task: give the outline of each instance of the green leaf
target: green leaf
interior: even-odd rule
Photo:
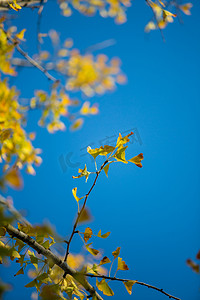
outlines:
[[[122,260],[122,258],[118,257],[118,265],[117,270],[129,270],[128,266],[126,265],[125,261]]]
[[[134,157],[127,161],[129,161],[133,163],[137,166],[141,168],[142,168],[142,163],[141,162],[143,159],[144,158],[142,153],[140,153],[140,154]]]
[[[99,290],[103,292],[104,295],[109,296],[113,296],[114,294],[114,293],[105,280],[106,279],[102,279],[99,283],[97,279],[96,281],[96,285]]]
[[[88,252],[94,256],[98,255],[99,251],[95,249],[88,247],[93,243],[89,243],[91,244],[85,245],[85,246]]]
[[[118,247],[114,252],[113,250],[112,255],[115,257],[113,258],[117,258],[119,256],[121,247]]]
[[[130,295],[132,294],[132,286],[138,281],[134,280],[136,281],[132,280],[128,280],[128,281],[123,282],[127,290]]]
[[[111,163],[106,164],[104,168],[103,169],[107,177],[108,177],[108,172],[110,164],[114,162],[114,161],[109,162]]]
[[[42,245],[45,249],[49,249],[50,245],[50,244],[49,240],[46,240]]]

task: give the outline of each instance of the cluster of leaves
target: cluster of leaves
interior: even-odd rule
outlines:
[[[7,181],[12,185],[18,189],[21,185],[19,181],[17,181],[17,171],[10,169],[12,166],[16,167],[20,169],[25,166],[28,173],[35,174],[34,170],[33,165],[39,165],[41,162],[41,157],[37,154],[41,154],[41,150],[33,147],[31,140],[33,140],[36,135],[32,133],[28,134],[24,129],[23,126],[26,120],[24,108],[19,104],[18,93],[14,87],[10,89],[5,79],[4,81],[0,81],[0,159],[1,163],[5,162],[3,170],[7,174],[3,177]],[[3,180],[1,180],[1,185],[3,184]]]
[[[167,25],[168,23],[172,23],[174,19],[177,15],[181,11],[187,15],[191,15],[190,10],[193,4],[189,3],[181,4],[176,3],[176,1],[165,1],[157,0],[159,1],[146,0],[148,4],[151,8],[154,14],[154,20],[151,21],[146,25],[145,30],[147,32],[157,29],[164,29]],[[168,9],[173,10],[177,13],[172,13]]]
[[[93,0],[89,1],[85,0],[80,0],[76,1],[74,0],[70,1],[66,0],[59,0],[61,10],[62,9],[63,16],[71,16],[72,12],[72,8],[73,8],[81,13],[91,16],[96,14],[96,12],[99,12],[100,16],[104,17],[112,17],[114,18],[116,23],[120,24],[126,22],[126,9],[131,6],[131,4],[130,0]]]
[[[199,263],[200,257],[200,249],[196,255],[196,260],[199,262],[195,262],[195,261],[191,259],[187,259],[187,260],[186,262],[189,267],[196,273],[200,273],[200,261]]]

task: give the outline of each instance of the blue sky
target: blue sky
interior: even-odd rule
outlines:
[[[159,32],[144,34],[144,27],[150,18],[149,10],[142,1],[135,1],[127,13],[128,21],[122,25],[116,25],[112,19],[103,19],[98,16],[88,18],[76,12],[69,18],[61,17],[54,1],[46,5],[41,25],[43,33],[55,27],[63,41],[68,37],[73,38],[76,47],[83,50],[89,46],[112,38],[117,42],[111,47],[96,52],[102,52],[110,57],[117,56],[122,60],[122,69],[129,79],[126,85],[118,87],[114,93],[108,93],[101,97],[94,97],[93,102],[99,101],[100,115],[87,118],[82,130],[72,133],[68,131],[51,135],[44,129],[37,127],[38,113],[33,112],[29,115],[28,130],[37,130],[36,146],[43,149],[43,164],[36,170],[38,174],[34,177],[24,174],[25,184],[23,191],[11,192],[17,208],[26,210],[28,219],[33,223],[40,223],[47,219],[56,226],[58,232],[65,236],[70,233],[76,210],[76,204],[71,193],[72,188],[78,187],[79,194],[84,194],[91,187],[92,179],[85,183],[84,179],[74,180],[71,176],[77,174],[77,168],[60,165],[60,158],[72,153],[71,159],[72,163],[79,163],[82,168],[86,162],[89,170],[95,169],[88,155],[82,156],[84,146],[100,147],[100,140],[117,138],[119,132],[135,131],[136,136],[141,138],[141,142],[136,140],[130,144],[127,153],[128,158],[140,153],[144,154],[143,169],[138,168],[132,164],[117,164],[111,165],[108,179],[103,173],[88,201],[88,205],[94,218],[90,226],[96,233],[100,228],[103,232],[112,231],[109,239],[93,241],[95,248],[104,249],[103,254],[110,257],[115,248],[121,246],[121,255],[129,267],[129,271],[118,273],[119,277],[134,279],[155,285],[184,300],[196,300],[200,298],[199,286],[199,276],[195,274],[187,267],[185,262],[188,257],[194,258],[199,248],[199,158],[199,125],[200,99],[199,79],[200,61],[199,22],[200,4],[195,2],[191,17],[183,17],[184,24],[180,24],[176,21],[164,30],[166,42],[164,43]],[[48,83],[45,77],[36,70],[23,70],[13,82],[21,89],[23,97],[32,98],[34,89],[47,89]],[[115,293],[114,299],[158,300],[167,299],[164,295],[144,287],[134,286],[132,295],[130,297],[123,286],[114,282],[111,286]],[[36,12],[25,9],[20,12],[20,18],[15,21],[19,29],[28,28],[26,39],[31,41],[24,47],[31,54],[35,53]],[[15,273],[19,266],[14,266],[3,271],[6,279],[14,284],[14,290],[4,299],[29,299],[30,291],[22,287],[30,280],[19,275],[13,282],[11,273]],[[80,240],[75,239],[71,249],[73,253],[84,253]]]

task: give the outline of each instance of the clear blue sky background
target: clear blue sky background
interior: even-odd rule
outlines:
[[[128,83],[124,86],[119,86],[115,92],[106,94],[102,97],[95,97],[92,101],[100,103],[100,114],[87,119],[82,129],[72,134],[68,131],[50,135],[46,130],[37,127],[38,113],[32,113],[29,117],[28,131],[37,130],[36,146],[43,149],[43,164],[38,168],[36,177],[25,175],[25,186],[22,192],[11,192],[18,209],[26,209],[29,220],[33,223],[40,223],[46,219],[56,226],[58,232],[64,236],[70,233],[76,210],[76,204],[71,193],[72,188],[78,186],[79,195],[87,191],[92,183],[91,178],[86,185],[84,179],[74,181],[71,176],[77,174],[77,168],[68,167],[64,172],[59,162],[59,157],[72,152],[72,162],[79,162],[82,168],[86,162],[90,170],[94,167],[88,155],[82,157],[84,147],[88,146],[99,147],[101,140],[136,128],[142,142],[135,141],[128,148],[127,157],[131,157],[140,153],[144,153],[143,169],[132,165],[117,164],[110,167],[108,180],[103,173],[87,203],[95,219],[90,226],[96,233],[100,228],[103,232],[112,231],[108,240],[94,240],[94,247],[104,249],[103,254],[111,258],[111,252],[121,245],[121,256],[126,262],[130,270],[126,272],[120,271],[118,276],[134,279],[155,285],[184,300],[196,300],[200,298],[199,276],[193,273],[186,265],[186,258],[194,258],[199,248],[199,214],[200,210],[199,199],[199,135],[200,91],[199,86],[200,54],[200,29],[199,22],[200,4],[196,0],[190,17],[183,17],[184,24],[175,23],[168,26],[164,33],[167,43],[163,42],[159,32],[144,34],[144,27],[150,18],[150,11],[142,1],[135,1],[128,11],[128,22],[118,27],[112,19],[103,19],[98,16],[89,18],[75,12],[70,18],[61,17],[58,6],[53,2],[46,5],[41,26],[43,33],[54,27],[59,32],[62,42],[68,37],[73,38],[76,47],[82,50],[93,44],[109,39],[115,39],[117,44],[101,51],[110,57],[117,56],[122,60],[122,68],[128,78]],[[47,89],[48,83],[45,77],[36,70],[23,71],[13,82],[21,89],[23,97],[32,98],[34,89]],[[37,13],[24,8],[19,14],[20,18],[15,21],[19,29],[28,28],[26,37],[29,42],[25,48],[31,54],[35,54],[36,24]],[[114,299],[157,300],[167,299],[164,295],[144,287],[134,286],[133,295],[129,296],[123,285],[112,283],[112,287],[115,293]],[[14,284],[14,291],[7,295],[6,300],[15,299],[26,300],[30,298],[30,290],[22,287],[30,280],[20,275],[14,281],[12,275],[19,269],[16,265],[3,271],[5,279]],[[73,253],[85,253],[79,240],[75,239],[71,249]]]

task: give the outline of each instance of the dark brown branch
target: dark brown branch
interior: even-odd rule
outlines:
[[[69,274],[81,284],[85,289],[87,291],[93,296],[94,295],[96,296],[98,300],[103,300],[102,298],[95,290],[86,279],[83,278],[83,276],[79,276],[80,273],[69,267],[66,262],[62,261],[59,257],[54,254],[48,249],[46,249],[32,238],[28,235],[9,224],[5,226],[8,233],[12,238],[14,237],[22,241],[26,244],[28,245],[40,254],[41,254],[51,261],[59,267],[67,274]]]
[[[10,34],[7,33],[8,32],[4,30],[5,35],[6,34],[7,38],[16,48],[18,52],[30,62],[30,64],[31,64],[38,69],[50,80],[54,82],[57,82],[58,80],[50,74],[49,73],[49,72],[36,61],[32,58],[20,47],[15,39],[8,35]]]
[[[69,253],[69,250],[70,244],[74,235],[76,231],[77,226],[81,215],[85,208],[87,200],[90,194],[94,187],[99,176],[99,175],[103,169],[104,167],[108,162],[108,160],[106,160],[102,165],[100,169],[96,172],[96,176],[94,181],[88,193],[86,194],[84,202],[82,207],[80,211],[81,212],[78,212],[76,220],[74,224],[72,232],[70,237],[67,243],[67,247],[66,254],[64,260],[65,261],[66,261]],[[64,277],[67,275],[65,274],[62,276]]]
[[[144,283],[136,280],[135,283],[136,284],[148,287],[149,288],[156,290],[162,293],[170,298],[170,299],[181,300],[181,299],[169,294],[169,293],[166,292],[162,289],[156,287],[149,284]],[[111,277],[103,275],[84,274],[85,276],[95,278],[102,278],[114,281],[119,281],[123,282],[132,281],[129,279],[124,279],[113,277]]]

